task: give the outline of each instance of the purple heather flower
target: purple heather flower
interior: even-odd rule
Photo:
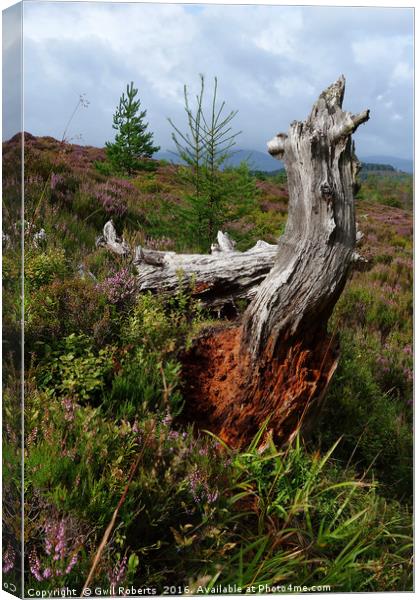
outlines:
[[[40,560],[39,559],[36,553],[35,549],[32,549],[29,554],[29,564],[31,573],[32,573],[37,580],[42,582],[43,578],[40,572],[41,568]]]
[[[131,297],[135,292],[137,288],[136,279],[130,272],[128,268],[124,268],[106,279],[101,283],[97,285],[97,289],[103,292],[107,296],[109,301],[114,304],[117,304]]]
[[[408,381],[412,381],[413,379],[413,372],[411,368],[405,367],[403,373],[404,371],[404,375]]]
[[[45,538],[45,549],[47,554],[49,555],[53,554],[53,560],[57,561],[64,558],[66,550],[65,527],[64,519],[63,519],[57,523],[53,521],[48,523],[45,528],[46,537]]]
[[[27,444],[28,446],[32,445],[35,441],[38,433],[38,429],[36,426],[29,434],[27,438]]]
[[[78,555],[76,552],[72,557],[70,561],[65,570],[66,574],[69,574],[73,568],[76,564],[78,560]]]
[[[57,185],[64,182],[64,178],[62,175],[53,173],[51,175],[51,180],[50,184],[51,190],[56,190],[54,189],[58,186]]]
[[[127,556],[125,556],[119,561],[118,561],[111,573],[109,575],[110,586],[113,587],[118,585],[122,580],[124,576],[126,571],[127,561]]]
[[[97,185],[93,192],[94,197],[99,201],[106,213],[116,216],[123,216],[127,211],[127,197],[131,195],[136,190],[130,183],[122,180],[115,179]]]
[[[197,504],[200,502],[201,496],[199,493],[200,489],[202,486],[202,477],[197,467],[190,475],[188,479],[189,481],[190,490],[194,500]]]
[[[9,543],[5,552],[3,556],[3,564],[2,569],[4,574],[8,572],[13,568],[15,564],[15,560],[16,556],[14,551],[10,543]]]
[[[162,424],[165,426],[169,426],[172,422],[172,417],[168,412],[162,420]]]
[[[190,475],[188,479],[191,493],[195,502],[198,504],[203,501],[205,501],[209,504],[212,504],[216,502],[219,496],[218,490],[211,491],[208,482],[207,476],[203,473],[196,467]]]
[[[45,536],[44,543],[46,564],[41,565],[41,561],[33,547],[29,554],[29,564],[31,572],[38,581],[48,580],[52,577],[60,577],[64,574],[69,574],[78,560],[78,553],[74,547],[68,547],[68,541],[66,535],[66,522],[64,518],[60,520],[51,519],[47,522],[44,528]],[[71,556],[70,560],[67,562],[66,557]]]
[[[207,500],[209,504],[214,503],[217,501],[219,494],[217,490],[210,492],[207,489]]]

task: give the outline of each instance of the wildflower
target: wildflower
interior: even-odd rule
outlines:
[[[31,573],[33,574],[37,581],[41,581],[44,579],[43,578],[40,572],[41,568],[40,560],[39,559],[36,553],[35,549],[32,549],[29,554],[29,565]]]
[[[206,473],[201,471],[198,467],[196,467],[189,476],[188,479],[190,490],[193,497],[194,501],[198,504],[203,501],[209,503],[207,504],[212,504],[216,502],[219,496],[219,493],[217,489],[213,490],[210,489],[209,484],[208,477]]]
[[[117,304],[131,297],[135,292],[137,288],[136,280],[134,276],[132,276],[128,268],[124,268],[119,271],[96,286],[98,290],[103,292],[107,296],[109,301],[114,304]]]
[[[51,190],[55,190],[57,186],[58,185],[63,183],[64,182],[64,178],[62,175],[53,173],[52,172],[51,177],[50,184]]]
[[[45,549],[47,554],[49,555],[53,554],[53,560],[57,561],[64,558],[66,549],[65,530],[65,524],[63,519],[59,522],[52,521],[46,523],[45,530],[46,535],[45,540]]]
[[[109,575],[110,587],[117,586],[121,582],[124,576],[126,571],[127,561],[127,556],[125,556],[119,561],[118,561],[111,573]]]
[[[28,446],[32,445],[35,441],[38,433],[38,429],[36,426],[29,434],[27,438],[27,444]]]
[[[215,503],[217,501],[219,494],[217,490],[216,490],[212,492],[207,491],[207,500],[209,504]]]
[[[201,496],[200,492],[202,487],[202,477],[197,467],[190,475],[188,479],[191,493],[194,500],[197,504],[201,501]]]
[[[62,405],[64,409],[65,413],[64,414],[64,418],[65,420],[70,422],[74,420],[74,404],[72,399],[68,397],[65,397],[62,401]]]
[[[64,553],[66,545],[65,542],[65,531],[64,520],[61,520],[57,528],[56,539],[55,551],[62,560],[64,557]]]
[[[122,217],[127,211],[127,195],[132,193],[135,188],[130,183],[117,180],[112,180],[102,184],[97,185],[93,193],[94,198],[100,203],[107,214]]]
[[[3,564],[2,569],[4,574],[8,572],[13,568],[15,564],[15,560],[16,556],[14,551],[10,543],[9,543],[7,548],[3,556]]]
[[[405,367],[403,373],[407,380],[411,382],[413,379],[413,371],[409,367]]]
[[[70,561],[65,570],[65,574],[69,574],[73,568],[76,564],[78,560],[78,554],[76,553],[74,553]]]
[[[165,426],[169,426],[172,422],[172,417],[168,412],[162,420],[162,424]]]

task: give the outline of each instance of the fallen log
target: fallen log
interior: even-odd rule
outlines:
[[[279,134],[268,143],[269,154],[284,161],[288,176],[289,196],[288,219],[284,235],[280,238],[273,267],[259,286],[240,325],[209,332],[184,359],[184,373],[187,416],[215,432],[231,445],[240,446],[247,443],[263,424],[281,441],[292,440],[304,421],[308,426],[318,409],[337,365],[338,351],[336,340],[326,332],[328,320],[345,284],[352,262],[355,258],[356,234],[355,213],[353,193],[359,166],[350,135],[369,118],[369,110],[355,115],[341,110],[346,81],[341,77],[320,95],[306,121],[291,123],[288,134]]]
[[[211,245],[211,255],[181,254],[171,251],[157,251],[137,246],[133,251],[124,239],[118,236],[112,219],[105,224],[102,236],[98,237],[96,243],[97,247],[103,247],[119,255],[131,257],[138,274],[137,280],[139,292],[151,291],[169,296],[175,294],[181,285],[191,291],[192,296],[199,300],[209,308],[218,309],[229,304],[234,306],[237,299],[249,300],[253,299],[260,284],[274,265],[278,245],[259,240],[252,248],[245,252],[235,251],[235,243],[227,233],[217,232],[217,242]],[[360,254],[354,251],[352,259],[355,264],[364,266],[367,262]],[[358,231],[357,238],[361,239],[364,235]]]
[[[181,254],[148,250],[141,247],[136,248],[134,261],[138,274],[139,292],[149,291],[170,295],[176,292],[180,285],[191,288],[192,295],[210,308],[218,308],[239,299],[252,299],[261,283],[274,264],[277,246],[260,241],[252,248],[245,252],[234,251],[234,242],[228,235],[219,231],[217,243],[212,245],[212,255]]]

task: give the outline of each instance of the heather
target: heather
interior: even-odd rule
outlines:
[[[238,452],[190,422],[184,410],[182,357],[205,327],[226,326],[229,316],[207,310],[182,286],[173,298],[137,293],[135,274],[131,261],[94,244],[111,217],[121,237],[149,249],[191,252],[202,250],[188,200],[194,192],[189,169],[149,159],[149,168],[128,174],[105,172],[105,151],[26,135],[25,176],[25,481],[26,571],[28,586],[40,590],[63,585],[81,590],[113,514],[125,494],[92,580],[95,586],[153,586],[161,594],[166,584],[192,591],[207,585],[278,585],[291,581],[300,585],[331,585],[331,591],[411,590],[412,431],[413,396],[412,305],[412,224],[410,176],[367,176],[356,198],[358,227],[364,235],[358,250],[369,262],[353,270],[330,323],[331,333],[340,338],[341,358],[314,433],[281,448],[271,441],[262,448],[263,428],[248,448]],[[18,425],[19,282],[18,174],[15,169],[16,139],[4,144],[4,202],[7,213],[3,254],[5,354],[5,409],[11,426],[4,433],[5,466],[12,489],[20,464],[14,450]],[[220,224],[244,251],[261,238],[274,244],[286,221],[288,197],[284,174],[273,178],[251,173],[246,165],[218,172],[218,187],[224,191]],[[16,511],[12,491],[3,522],[11,541],[5,548],[3,570],[9,573],[16,554],[13,539]]]

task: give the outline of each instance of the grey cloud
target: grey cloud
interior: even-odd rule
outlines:
[[[319,92],[343,72],[347,77],[346,109],[356,111],[370,107],[372,118],[355,136],[359,154],[391,154],[409,158],[412,152],[413,106],[412,47],[413,12],[409,9],[205,5],[201,6],[135,5],[66,3],[59,6],[34,2],[26,5],[25,40],[26,128],[34,134],[48,134],[59,137],[80,92],[86,92],[91,103],[88,111],[79,111],[71,132],[82,132],[85,143],[101,145],[112,136],[112,114],[126,83],[134,79],[157,143],[164,149],[172,147],[167,117],[172,117],[178,125],[185,123],[182,90],[185,82],[192,95],[198,91],[199,73],[205,73],[209,92],[213,76],[218,76],[221,99],[226,99],[227,109],[239,109],[235,127],[244,131],[238,143],[241,147],[265,150],[265,142],[278,130],[285,130],[292,120],[305,118]]]
[[[21,36],[21,25],[22,9],[21,5],[15,5],[4,11],[2,25],[3,67],[3,78],[2,101],[3,105],[2,118],[2,127],[4,139],[9,138],[21,129],[21,124],[22,112],[21,108],[22,90],[22,68],[21,55],[22,51]]]

